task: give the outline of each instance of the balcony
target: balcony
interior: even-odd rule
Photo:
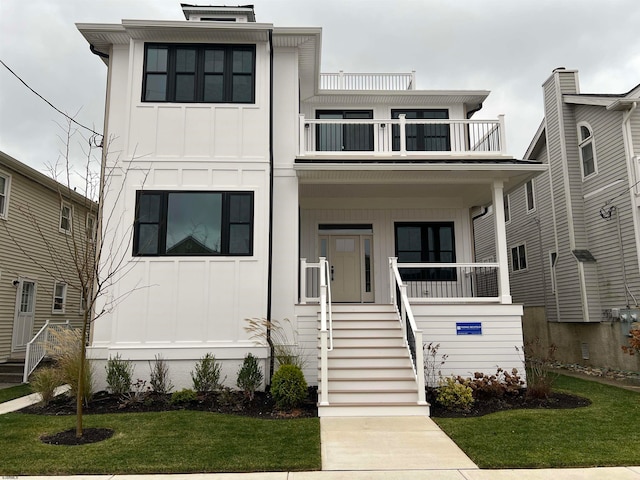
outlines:
[[[307,119],[301,114],[299,120],[299,157],[347,156],[362,155],[389,157],[434,156],[466,156],[484,158],[506,155],[505,140],[504,117],[500,115],[498,120],[408,119],[402,113],[397,119]]]
[[[320,73],[320,89],[325,90],[390,90],[394,91],[411,90],[415,90],[416,82],[415,71],[408,73],[346,73],[340,71],[337,73]]]

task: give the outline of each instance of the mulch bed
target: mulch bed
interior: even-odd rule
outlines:
[[[76,428],[50,435],[43,436],[39,439],[44,443],[55,445],[64,445],[68,446],[89,444],[99,442],[108,439],[114,434],[113,430],[105,428],[83,428],[83,434],[80,438],[76,436]]]

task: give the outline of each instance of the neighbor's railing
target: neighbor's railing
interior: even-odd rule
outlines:
[[[407,287],[407,295],[412,300],[419,300],[423,302],[453,302],[495,302],[499,301],[498,277],[499,263],[399,263],[398,267],[404,283]]]
[[[27,383],[29,375],[31,374],[46,355],[50,345],[52,345],[53,341],[49,333],[50,329],[69,328],[69,320],[62,322],[53,322],[49,320],[46,320],[45,324],[26,346],[25,361],[23,375],[23,383]]]
[[[397,258],[393,257],[389,259],[390,286],[391,302],[395,303],[406,344],[411,356],[418,388],[418,404],[426,404],[425,388],[423,346],[423,340],[422,331],[417,328],[407,293],[407,287],[403,282],[398,269]]]
[[[490,154],[506,154],[504,116],[500,115],[498,120],[407,119],[403,113],[397,119],[307,119],[302,113],[299,117],[299,156],[311,155],[316,156],[339,154],[344,155],[365,154],[390,156],[441,155],[445,152],[460,155],[475,155],[481,157]]]
[[[333,90],[416,90],[416,78],[415,71],[408,73],[345,73],[343,70],[336,73],[320,73],[320,89]]]

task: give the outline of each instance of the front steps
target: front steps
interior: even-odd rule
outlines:
[[[0,383],[13,383],[18,384],[22,383],[23,378],[24,366],[24,360],[16,359],[18,360],[10,359],[6,362],[0,363]]]
[[[352,304],[350,305],[333,305],[333,351],[328,352],[328,397],[329,405],[319,405],[318,412],[320,416],[429,416],[429,404],[418,404],[417,385],[409,352],[405,345],[400,324],[393,305]]]

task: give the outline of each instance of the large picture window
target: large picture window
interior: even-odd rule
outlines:
[[[147,44],[145,51],[144,74],[142,100],[148,102],[188,102],[211,103],[255,103],[255,45],[201,45]]]
[[[318,124],[316,130],[316,147],[317,151],[373,151],[374,147],[373,142],[373,124],[361,123],[340,123],[339,121],[343,119],[349,120],[368,119],[373,119],[373,112],[370,110],[356,111],[327,110],[315,112],[317,119],[326,120],[337,120],[337,123],[322,124]]]
[[[445,124],[430,124],[428,122],[422,123],[405,125],[406,151],[451,151],[449,125]],[[392,109],[391,114],[393,119],[398,119],[400,114],[404,114],[407,120],[426,119],[448,119],[448,110],[444,109],[426,109],[408,110]],[[392,147],[394,151],[400,151],[400,126],[394,124],[392,130]]]
[[[397,222],[395,226],[395,238],[396,254],[399,264],[404,263],[455,263],[455,249],[454,226],[453,222]],[[403,280],[411,281],[418,280],[433,280],[456,281],[456,268],[400,268]]]
[[[133,255],[138,256],[158,256],[162,255],[175,256],[219,255],[253,255],[253,192],[204,192],[138,191],[137,196]]]

